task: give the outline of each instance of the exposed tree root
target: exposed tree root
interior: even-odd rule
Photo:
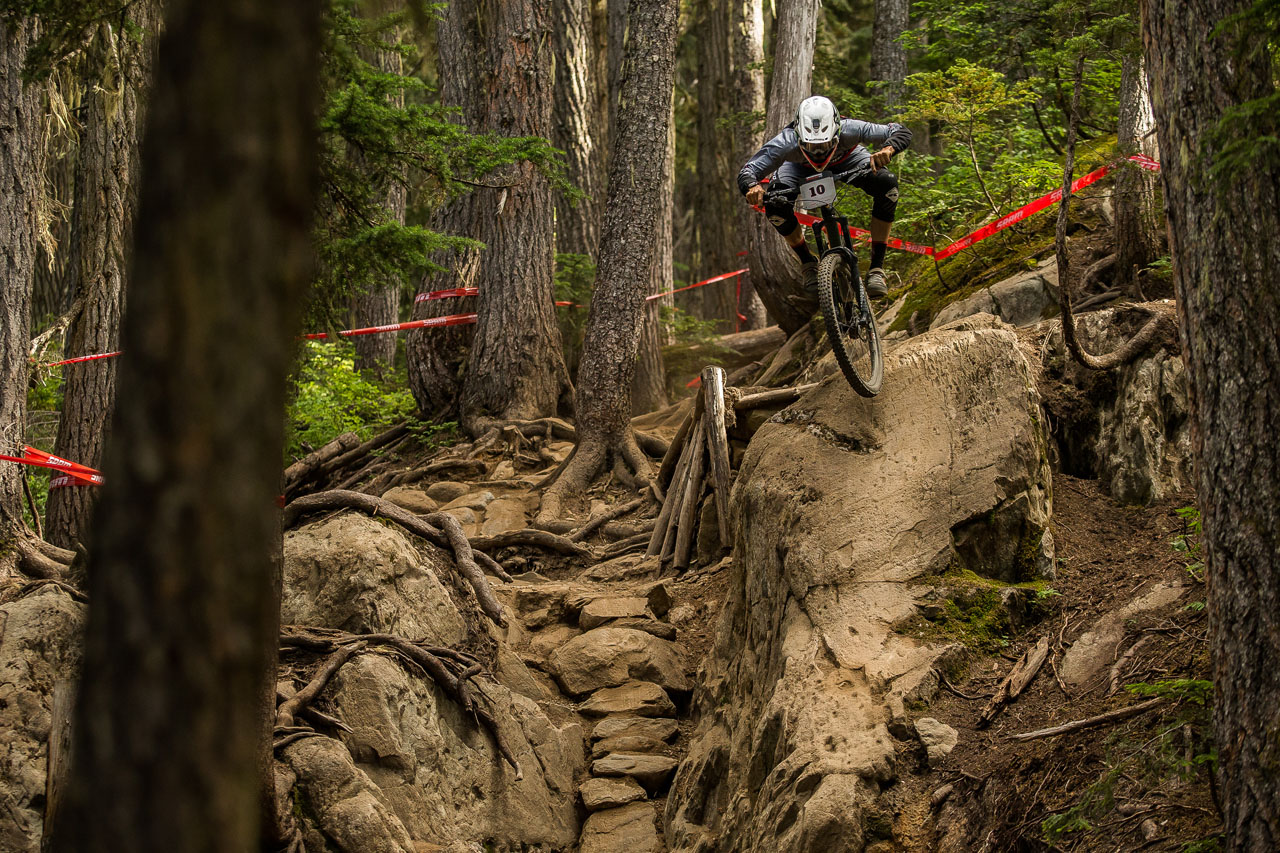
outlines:
[[[477,691],[487,702],[483,705],[477,703],[468,684],[486,672],[478,660],[465,652],[413,642],[395,634],[377,634],[361,635],[332,630],[297,626],[284,626],[280,640],[282,646],[326,653],[330,656],[305,687],[281,705],[277,712],[277,734],[286,738],[295,735],[309,736],[306,731],[289,731],[294,719],[317,697],[331,678],[352,656],[368,650],[369,646],[387,646],[427,675],[435,684],[490,733],[501,756],[515,771],[517,781],[523,778],[522,771],[494,718],[489,697],[482,689]],[[277,739],[276,748],[284,745]]]
[[[12,541],[18,558],[18,566],[27,576],[44,580],[58,580],[65,577],[74,554],[23,533],[18,533]]]
[[[638,445],[635,431],[628,426],[612,447],[603,439],[592,440],[585,444],[579,443],[564,469],[544,492],[538,516],[535,522],[539,527],[544,527],[563,516],[562,505],[567,494],[582,494],[598,475],[619,460],[634,472],[637,483],[647,487],[651,474],[651,467],[648,459]],[[662,445],[664,452],[669,447],[664,441]]]
[[[489,618],[500,625],[507,625],[506,615],[476,562],[472,549],[456,520],[445,513],[436,513],[423,519],[384,499],[349,490],[333,490],[297,498],[284,508],[283,521],[285,528],[290,527],[306,514],[344,509],[355,509],[376,517],[387,518],[409,531],[439,546],[452,549],[459,572],[469,583],[481,608]],[[439,523],[444,531],[432,526],[430,520]]]
[[[1062,196],[1059,208],[1055,237],[1055,252],[1058,265],[1060,306],[1064,339],[1069,352],[1078,363],[1089,369],[1106,370],[1122,366],[1133,361],[1158,342],[1176,340],[1177,326],[1172,305],[1165,308],[1141,306],[1155,314],[1131,339],[1110,353],[1099,356],[1087,352],[1079,342],[1072,308],[1070,262],[1067,246],[1067,227],[1070,208],[1072,176],[1075,160],[1075,145],[1077,130],[1083,63],[1082,57],[1076,64],[1067,133]],[[1099,265],[1095,264],[1085,274],[1086,280],[1091,271]]]

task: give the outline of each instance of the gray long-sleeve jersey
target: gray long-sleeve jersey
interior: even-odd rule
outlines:
[[[870,158],[865,148],[856,154],[859,145],[892,146],[896,155],[910,146],[912,135],[908,128],[898,123],[879,124],[847,118],[842,120],[837,150],[831,161],[832,165],[839,163],[849,168],[856,163],[849,156],[854,155],[855,159]],[[775,171],[785,162],[809,165],[799,147],[799,136],[790,124],[751,157],[738,174],[738,189],[743,193]]]

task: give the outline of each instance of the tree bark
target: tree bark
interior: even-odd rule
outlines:
[[[810,93],[814,45],[819,4],[816,0],[782,0],[778,9],[773,73],[766,122],[766,134],[776,134],[792,119],[800,101]],[[811,318],[784,298],[789,294],[798,293],[802,287],[798,261],[764,216],[756,214],[749,235],[748,259],[756,291],[770,314],[789,335],[804,325]]]
[[[89,51],[100,76],[112,71],[116,79],[89,86],[79,149],[68,278],[83,306],[68,327],[64,351],[68,357],[117,351],[126,298],[127,257],[132,248],[133,227],[137,206],[141,140],[161,17],[159,0],[142,0],[129,8],[129,18],[142,34],[137,38],[106,22],[100,23]],[[56,455],[99,469],[114,403],[117,359],[106,359],[66,367],[64,371],[64,398],[55,447]],[[46,539],[69,550],[86,535],[97,488],[72,486],[50,490],[46,513]]]
[[[1254,22],[1224,23],[1254,6],[1250,0],[1143,1],[1143,35],[1163,165],[1162,172],[1184,356],[1188,371],[1193,437],[1208,577],[1215,734],[1227,851],[1265,851],[1280,847],[1280,693],[1280,483],[1280,449],[1272,426],[1280,419],[1280,304],[1274,276],[1280,267],[1280,166],[1273,150],[1249,155],[1247,165],[1220,162],[1230,143],[1247,145],[1280,132],[1276,110],[1253,111],[1251,119],[1227,112],[1275,94],[1265,28]]]
[[[735,213],[742,202],[734,179],[745,158],[732,143],[734,136],[721,125],[733,110],[730,93],[730,0],[699,0],[696,6],[697,56],[697,143],[696,202],[697,264],[693,269],[697,281],[729,271],[736,260]],[[731,280],[702,287],[696,294],[700,303],[699,317],[714,322],[717,335],[729,333],[735,330],[736,294]]]
[[[595,49],[591,0],[551,0],[552,31],[555,47],[555,97],[552,144],[565,152],[568,178],[588,196],[571,206],[561,194],[556,197],[556,252],[584,254],[595,260],[598,249],[600,223],[604,205],[606,168],[604,146],[607,125],[602,125],[597,90]]]
[[[873,85],[878,83],[878,90],[887,106],[895,107],[901,103],[905,92],[905,79],[907,75],[907,51],[897,40],[909,26],[909,0],[875,0],[870,67],[870,75]]]
[[[471,301],[478,316],[462,378],[460,407],[463,425],[474,432],[482,431],[491,419],[531,419],[555,413],[560,390],[567,380],[553,304],[554,210],[548,181],[535,166],[524,162],[500,169],[485,180],[498,188],[476,188],[449,209],[450,230],[482,241],[487,247],[476,257],[465,251],[457,266],[475,276],[461,275],[450,286],[474,285],[480,294]],[[470,130],[516,136],[550,136],[552,103],[550,17],[546,6],[529,0],[502,0],[493,4],[471,0],[450,4],[438,28],[443,103],[459,106]],[[413,349],[416,388],[451,384],[449,367],[457,358],[453,337],[431,328],[418,335]],[[442,309],[428,302],[422,304],[424,314]]]
[[[400,305],[400,281],[395,277],[372,286],[367,291],[353,298],[351,314],[354,328],[385,325],[398,322]],[[397,336],[390,334],[373,334],[352,337],[356,355],[355,366],[361,370],[372,370],[380,374],[390,370],[396,360]],[[407,193],[403,180],[387,179],[381,188],[382,202],[387,221],[403,225],[405,220]],[[403,72],[402,55],[394,50],[362,50],[363,58],[381,72],[399,75]],[[388,0],[370,0],[357,6],[363,17],[375,19],[396,11],[402,4]],[[390,47],[400,40],[399,28],[392,28],[380,36]],[[396,107],[404,107],[404,90],[397,90],[387,98]],[[363,159],[358,151],[351,154],[358,163]]]
[[[728,91],[732,112],[738,116],[751,116],[735,122],[731,163],[737,170],[763,143],[763,133],[760,120],[765,112],[764,45],[763,0],[727,0],[729,13],[730,57],[731,78]],[[766,308],[756,292],[751,274],[745,274],[735,286],[738,293],[736,310],[745,317],[740,326],[742,330],[762,329],[768,325]],[[735,232],[732,243],[734,253],[729,270],[745,266],[745,258],[739,254],[748,247],[748,238],[761,216],[735,194],[732,200]],[[735,175],[729,174],[731,188]]]
[[[4,17],[0,19],[0,231],[5,242],[5,260],[0,269],[0,452],[20,456],[26,417],[31,297],[45,160],[41,134],[44,113],[38,85],[24,83],[22,73],[29,48],[37,35],[37,24],[32,17]],[[23,530],[22,497],[23,467],[15,464],[0,462],[0,544]],[[0,546],[0,580],[13,571],[11,549]]]
[[[649,466],[630,429],[631,393],[639,333],[661,226],[659,220],[671,111],[678,4],[673,0],[631,0],[628,7],[628,36],[621,80],[616,143],[614,147],[597,279],[589,316],[577,386],[578,443],[573,460],[543,497],[539,521],[557,519],[564,494],[580,492],[610,459],[629,465],[645,480]]]
[[[1154,261],[1160,254],[1159,213],[1156,192],[1157,175],[1132,164],[1122,163],[1116,174],[1114,188],[1114,228],[1116,251],[1115,282],[1135,286],[1135,268],[1140,269]],[[1122,63],[1118,131],[1118,152],[1123,157],[1140,153],[1158,160],[1158,152],[1154,134],[1148,135],[1155,128],[1143,59],[1139,56],[1125,56]]]
[[[245,851],[258,847],[261,806],[260,768],[269,740],[279,619],[279,513],[272,509],[279,491],[286,372],[310,275],[321,9],[316,3],[170,0],[143,152],[145,178],[141,190],[116,418],[105,461],[106,485],[94,521],[87,577],[90,598],[81,689],[77,703],[72,778],[58,831],[58,851]]]
[[[668,294],[655,299],[645,301],[644,305],[636,369],[632,391],[632,415],[638,415],[657,410],[667,404],[665,367],[662,352],[665,330],[661,323],[661,308],[673,306],[672,295]],[[674,115],[668,123],[668,135],[658,199],[658,232],[651,269],[649,294],[664,294],[672,289],[674,282],[673,259],[673,239],[675,140]]]

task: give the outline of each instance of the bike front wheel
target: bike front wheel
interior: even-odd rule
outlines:
[[[838,364],[852,388],[861,396],[874,397],[880,389],[883,377],[883,362],[880,339],[874,314],[856,268],[840,252],[830,252],[821,259],[818,272],[819,299],[825,323]]]

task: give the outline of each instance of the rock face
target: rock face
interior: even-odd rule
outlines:
[[[1042,357],[1048,376],[1061,380],[1065,387],[1060,397],[1046,401],[1046,408],[1056,422],[1057,448],[1062,470],[1077,476],[1095,477],[1108,484],[1113,498],[1124,504],[1149,504],[1179,491],[1192,483],[1193,465],[1186,373],[1180,353],[1163,350],[1151,351],[1135,362],[1113,371],[1090,371],[1072,361],[1063,344],[1060,322],[1053,322]],[[1087,350],[1095,354],[1110,352],[1127,340],[1147,320],[1147,313],[1131,308],[1116,308],[1077,317],[1078,338]]]
[[[379,851],[414,853],[425,845],[478,845],[497,851],[570,848],[578,836],[577,780],[586,762],[583,727],[574,722],[553,723],[533,699],[484,678],[472,682],[472,690],[482,693],[523,773],[523,779],[500,760],[493,739],[433,683],[386,654],[368,653],[355,656],[338,671],[324,694],[330,711],[351,729],[332,738],[307,738],[289,747],[286,756],[302,794],[305,823],[329,840],[329,848],[356,853]],[[284,621],[361,632],[390,632],[440,645],[456,646],[468,640],[467,628],[434,570],[445,572],[447,558],[429,545],[419,551],[400,533],[362,515],[344,514],[290,533],[285,542]],[[522,675],[526,692],[539,693],[539,687],[504,639],[496,638],[495,669],[504,676]]]
[[[25,597],[0,606],[0,756],[0,798],[5,806],[5,817],[0,820],[0,849],[17,853],[39,853],[46,785],[47,744],[52,726],[51,709],[55,684],[76,678],[81,659],[80,640],[86,608],[57,587],[45,586]]]
[[[1056,258],[1042,262],[1033,270],[1018,274],[943,307],[932,322],[929,328],[936,329],[962,318],[981,313],[991,314],[1014,326],[1023,327],[1030,326],[1058,314],[1058,275]]]
[[[981,569],[996,577],[1021,577],[1033,571],[1031,559],[1049,515],[1049,469],[1033,374],[1013,332],[994,318],[980,316],[908,340],[887,354],[884,388],[874,400],[857,397],[837,374],[762,426],[748,450],[731,498],[736,553],[727,598],[694,702],[700,721],[667,801],[666,836],[672,850],[789,853],[863,850],[863,814],[895,774],[893,742],[885,724],[910,699],[930,697],[937,684],[931,668],[940,651],[892,629],[909,616],[928,587],[911,583],[957,561],[957,536],[981,542],[984,519],[998,520],[1005,530],[1022,530],[1019,547],[981,554]]]

